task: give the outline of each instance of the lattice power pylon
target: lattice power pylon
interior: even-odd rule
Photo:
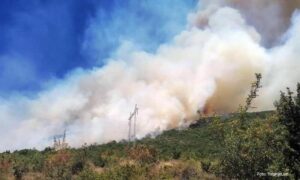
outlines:
[[[69,147],[68,143],[66,141],[66,129],[65,129],[63,134],[61,135],[56,135],[52,138],[54,139],[54,143],[53,148],[56,150],[60,150],[65,149]]]
[[[134,110],[130,115],[129,118],[129,125],[128,138],[128,142],[135,141],[136,137],[136,125],[138,113],[138,108],[136,104]],[[133,119],[133,123],[132,125],[132,121]],[[133,132],[132,130],[133,127]]]

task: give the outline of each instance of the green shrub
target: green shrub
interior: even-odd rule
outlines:
[[[7,179],[4,177],[7,177],[11,170],[12,166],[12,165],[11,161],[4,156],[3,156],[1,157],[0,158],[0,179]]]
[[[28,160],[26,157],[20,156],[13,162],[13,168],[12,166],[13,172],[13,174],[16,179],[22,179],[26,172],[27,173],[29,171],[29,167],[30,163],[29,165]]]
[[[44,173],[46,177],[50,179],[63,180],[71,179],[72,175],[71,168],[71,153],[66,150],[61,150],[54,154],[49,157],[46,161],[44,168]]]
[[[282,164],[281,163],[283,158],[282,151],[285,147],[285,143],[284,139],[282,135],[283,129],[278,122],[277,117],[271,117],[264,121],[260,119],[254,120],[245,124],[240,124],[243,123],[239,120],[233,121],[231,129],[225,136],[224,150],[222,154],[221,163],[222,170],[223,174],[229,177],[234,178],[253,178],[257,177],[257,173],[266,173],[272,167],[278,167],[278,172],[282,171],[281,170]]]
[[[204,172],[209,172],[211,168],[211,167],[212,164],[210,160],[204,160],[200,161],[201,163],[201,167]]]
[[[284,158],[285,164],[290,170],[292,174],[293,172],[295,180],[300,178],[300,83],[298,83],[297,86],[297,93],[295,97],[293,97],[293,93],[288,87],[287,90],[287,94],[281,92],[280,100],[277,102],[275,104],[280,123],[286,128],[287,132],[285,137],[288,145],[284,150]]]
[[[79,173],[77,178],[75,179],[80,180],[101,180],[103,179],[101,175],[100,175],[94,171],[90,169],[87,168],[85,169]]]
[[[128,155],[130,158],[135,160],[142,164],[147,163],[153,163],[157,162],[158,158],[156,149],[152,148],[153,147],[148,147],[144,145],[138,145],[134,147],[133,147],[128,150]]]
[[[145,179],[146,171],[145,167],[140,166],[136,164],[124,164],[126,165],[122,165],[116,166],[107,171],[106,171],[100,175],[100,179],[107,180],[122,180],[141,179]]]

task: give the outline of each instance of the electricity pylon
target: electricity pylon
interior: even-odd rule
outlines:
[[[53,146],[55,150],[60,150],[65,149],[69,147],[67,142],[66,141],[66,130],[65,128],[63,135],[56,135],[52,138],[54,138],[54,144]]]
[[[132,140],[135,141],[136,137],[136,124],[137,120],[138,110],[137,104],[136,104],[133,112],[130,114],[129,119],[129,124],[128,139],[129,144]],[[132,125],[133,127],[133,133],[132,130]],[[133,125],[132,122],[132,118],[133,120]]]

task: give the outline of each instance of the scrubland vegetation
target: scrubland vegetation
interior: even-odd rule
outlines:
[[[46,148],[42,151],[27,149],[11,152],[7,151],[0,154],[0,179],[108,179],[232,179],[246,179],[271,178],[270,175],[280,175],[284,179],[298,179],[300,170],[300,85],[299,83],[295,95],[288,89],[286,93],[282,93],[279,101],[275,103],[275,111],[248,113],[244,107],[240,107],[238,113],[222,116],[205,117],[185,129],[167,131],[155,137],[145,137],[134,144],[125,142],[112,142],[101,145],[85,145],[80,148],[74,149],[73,148],[56,151],[50,148]]]

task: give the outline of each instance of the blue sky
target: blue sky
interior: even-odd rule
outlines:
[[[34,0],[2,0],[0,7],[0,96],[4,97],[15,93],[28,94],[33,94],[42,89],[46,82],[53,79],[60,79],[73,70],[77,68],[82,68],[87,69],[95,66],[99,66],[103,65],[105,61],[123,41],[130,41],[140,48],[150,52],[155,50],[159,44],[166,42],[183,29],[186,24],[186,17],[189,12],[195,8],[197,0],[130,0],[126,1],[122,0]]]

